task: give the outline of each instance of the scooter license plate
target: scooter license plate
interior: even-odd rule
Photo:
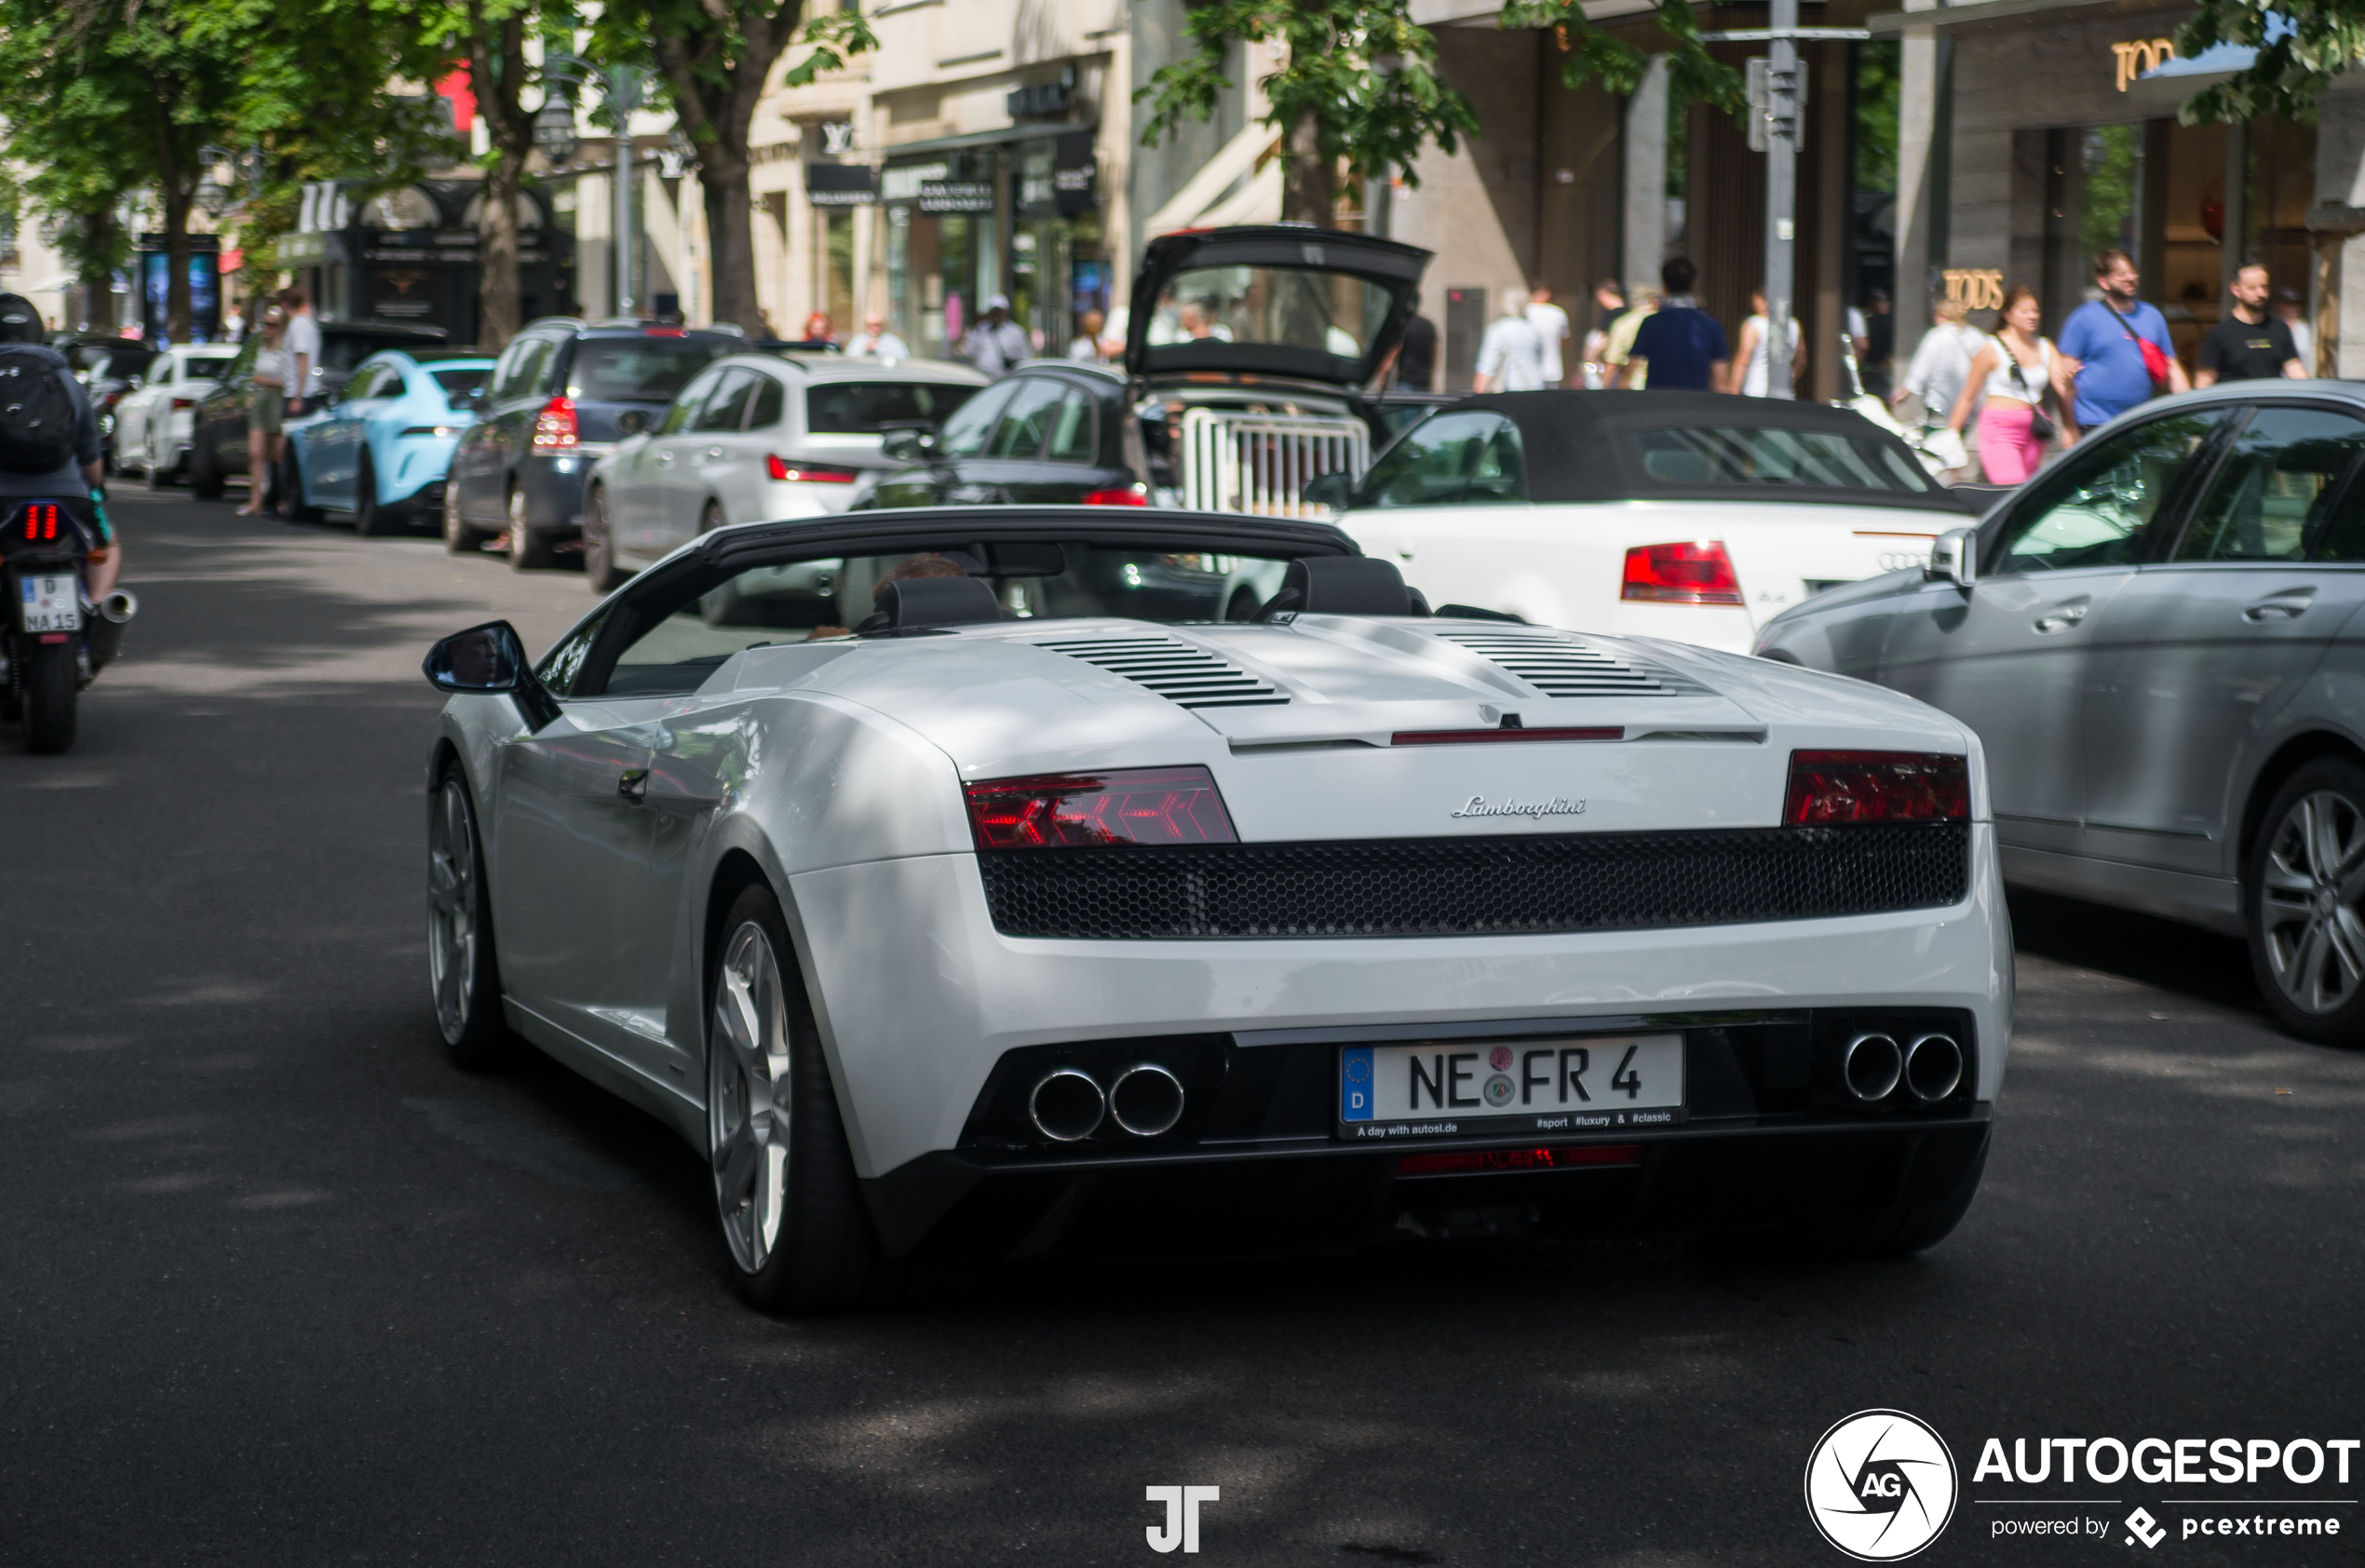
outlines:
[[[81,630],[83,625],[79,601],[78,581],[74,574],[29,574],[20,577],[20,629],[27,633],[71,632]]]

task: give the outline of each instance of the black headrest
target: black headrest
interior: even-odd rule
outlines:
[[[1429,611],[1419,594],[1407,587],[1396,566],[1384,560],[1363,557],[1308,557],[1291,561],[1276,598],[1260,610],[1258,619],[1268,619],[1286,612],[1351,615],[1426,615]]]
[[[975,577],[906,578],[883,585],[875,600],[890,629],[944,626],[998,621],[1003,614],[991,584]]]

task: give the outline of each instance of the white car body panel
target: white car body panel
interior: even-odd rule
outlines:
[[[861,1176],[878,1177],[954,1142],[998,1055],[1014,1046],[1142,1034],[1329,1025],[1613,1017],[1640,1008],[1887,1004],[1968,1008],[1977,1021],[1977,1101],[1993,1100],[2010,1033],[2013,960],[1977,737],[1937,710],[1854,681],[1670,644],[1587,641],[1712,687],[1704,695],[1559,699],[1525,696],[1499,669],[1437,640],[1438,622],[1301,615],[1291,625],[1153,627],[1131,621],[1014,622],[938,636],[757,647],[727,659],[693,696],[570,702],[535,745],[642,748],[667,892],[628,934],[586,913],[591,873],[553,864],[561,840],[534,831],[514,791],[523,725],[510,697],[454,697],[440,725],[480,804],[499,953],[520,959],[510,1019],[546,1049],[648,1107],[703,1148],[705,918],[709,890],[726,855],[747,854],[782,896]],[[1973,783],[1970,892],[1953,907],[1778,923],[1495,937],[1084,941],[1007,937],[992,920],[959,788],[965,780],[1120,766],[1202,764],[1211,772],[1244,843],[1567,833],[1569,821],[1453,817],[1470,795],[1583,799],[1583,831],[1777,826],[1793,748],[1836,747],[1966,753]],[[1183,639],[1286,689],[1287,707],[1187,710],[1119,676],[1035,643],[1105,634]],[[1356,746],[1391,729],[1485,725],[1507,710],[1532,725],[1618,723],[1697,737],[1500,746]],[[590,833],[563,853],[591,855]]]
[[[1432,605],[1462,604],[1510,613],[1537,625],[1580,627],[1606,635],[1659,638],[1738,653],[1749,652],[1758,626],[1826,588],[1922,563],[1939,532],[1970,520],[1925,508],[1751,501],[1727,503],[1662,500],[1532,503],[1358,508],[1337,519],[1367,553],[1392,560]],[[1743,605],[1702,605],[1629,601],[1620,598],[1626,551],[1636,547],[1711,539],[1724,544],[1740,584]]]
[[[201,368],[228,364],[236,351],[218,345],[176,345],[167,351],[142,386],[119,399],[115,411],[117,464],[144,472],[157,464],[169,473],[184,457],[192,436],[195,404],[214,390],[215,379],[194,372]],[[190,406],[174,411],[174,400],[185,400]]]

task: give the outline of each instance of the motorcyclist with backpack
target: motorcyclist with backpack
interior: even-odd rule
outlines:
[[[65,357],[45,345],[46,330],[36,307],[19,295],[0,293],[0,501],[88,495],[101,544],[88,559],[88,589],[94,601],[111,592],[121,572],[122,550],[103,507],[101,445],[95,412]]]

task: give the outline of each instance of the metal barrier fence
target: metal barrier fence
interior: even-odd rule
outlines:
[[[1304,501],[1304,485],[1319,475],[1341,471],[1358,480],[1371,461],[1369,431],[1361,422],[1350,417],[1250,414],[1193,408],[1182,418],[1182,489],[1185,505],[1196,509],[1233,511],[1263,516],[1327,520],[1333,514],[1331,507]]]

